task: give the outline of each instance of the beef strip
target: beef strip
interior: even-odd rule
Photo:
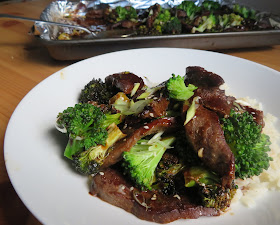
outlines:
[[[117,171],[110,168],[108,168],[103,171],[92,178],[91,187],[91,191],[90,193],[111,204],[121,208],[141,219],[158,223],[168,223],[180,219],[184,219],[188,218],[193,219],[202,216],[218,216],[219,212],[213,208],[206,208],[198,204],[192,202],[188,196],[184,195],[179,196],[165,195],[152,191],[141,191],[134,187]]]
[[[153,26],[154,21],[158,15],[161,9],[161,6],[158,4],[154,4],[156,5],[151,5],[153,6],[149,7],[148,11],[151,12],[147,18],[146,24],[147,26],[147,28],[152,28]]]
[[[255,109],[251,107],[247,106],[242,106],[243,109],[249,113],[254,117],[254,121],[263,128],[265,125],[264,118],[263,118],[264,116],[263,111]]]
[[[196,91],[194,96],[200,96],[200,101],[204,107],[214,111],[221,117],[225,117],[229,116],[231,109],[235,109],[238,110],[234,104],[237,98],[231,96],[227,96],[224,91],[219,88],[220,85],[224,84],[223,78],[216,74],[208,71],[201,67],[193,66],[186,68],[185,83],[187,84],[191,83],[198,87]],[[241,106],[243,109],[253,115],[255,122],[264,127],[263,112],[246,106]]]
[[[234,156],[228,145],[225,140],[224,134],[220,124],[219,118],[216,113],[207,109],[200,105],[196,110],[195,115],[185,126],[186,135],[188,140],[192,146],[194,150],[199,156],[204,164],[210,169],[218,174],[222,177],[222,185],[230,188],[232,182],[234,178],[235,170],[235,161]],[[184,116],[187,109],[185,105],[183,112]]]
[[[201,67],[195,66],[189,66],[191,67],[187,67],[186,70],[185,82],[189,84],[189,83],[199,87],[209,88],[218,87],[224,83],[224,82],[223,78],[216,74],[208,71]]]
[[[134,131],[129,135],[125,138],[119,141],[114,145],[110,148],[108,156],[105,158],[101,168],[105,168],[115,164],[116,163],[122,159],[122,153],[126,151],[130,151],[130,150],[137,142],[139,140],[144,137],[149,135],[154,134],[160,131],[165,131],[171,129],[173,129],[176,123],[175,118],[170,117],[170,118],[165,117],[167,118],[162,118],[156,119],[152,121],[149,123],[143,125],[139,128]]]
[[[225,91],[219,88],[220,85],[224,84],[223,78],[216,74],[211,72],[206,71],[204,68],[198,67],[192,66],[194,67],[187,67],[186,71],[185,80],[186,84],[192,83],[199,88],[195,91],[195,96],[200,96],[200,100],[203,106],[214,111],[219,114],[220,117],[228,116],[232,108],[234,108],[234,101],[236,100],[234,97],[225,95]]]
[[[125,93],[126,94],[130,94],[134,87],[136,83],[140,83],[140,85],[138,89],[138,91],[140,91],[144,85],[144,83],[143,79],[132,73],[128,72],[120,72],[122,73],[118,73],[111,75],[107,76],[105,79],[105,83],[114,89],[116,89],[116,93],[119,91],[121,91]]]
[[[167,97],[163,95],[162,91],[161,90],[157,92],[156,92],[153,97],[153,101],[148,105],[144,108],[144,110],[138,116],[144,119],[152,119],[160,117],[166,116],[166,112],[170,103]]]
[[[199,87],[195,92],[194,96],[198,96],[200,97],[200,101],[204,107],[205,107],[216,112],[221,117],[228,116],[230,113],[231,109],[235,108],[234,103],[236,99],[235,97],[225,95],[225,91],[218,88],[201,88]]]

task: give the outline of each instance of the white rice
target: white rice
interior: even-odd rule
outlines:
[[[252,207],[256,206],[257,197],[262,195],[266,192],[270,190],[276,190],[280,191],[280,145],[279,147],[280,134],[276,127],[276,123],[278,119],[274,116],[268,113],[264,117],[265,126],[263,130],[263,133],[267,134],[270,138],[272,144],[270,146],[271,150],[268,155],[274,159],[270,163],[270,168],[258,176],[253,176],[255,177],[244,179],[246,180],[238,179],[237,178],[236,183],[239,187],[235,196],[233,202],[237,201],[241,201],[245,206]],[[262,110],[262,105],[255,100],[247,97],[239,100],[249,103],[251,107]]]

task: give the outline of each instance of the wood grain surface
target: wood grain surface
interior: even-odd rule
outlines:
[[[6,171],[3,153],[3,147],[5,131],[9,120],[14,110],[23,97],[37,84],[55,72],[75,62],[72,61],[56,61],[50,57],[47,50],[33,36],[28,34],[32,25],[31,22],[0,18],[0,115],[0,142],[1,140],[0,152],[0,225],[13,225],[24,224],[35,225],[40,223],[28,210],[20,200],[13,188]],[[280,45],[261,48],[244,49],[224,50],[219,52],[250,60],[264,65],[280,71]],[[39,1],[9,2],[0,3],[0,13],[5,13],[36,18],[38,18],[43,9],[51,2],[48,0],[43,0]]]

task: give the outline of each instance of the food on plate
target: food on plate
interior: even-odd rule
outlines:
[[[254,10],[238,4],[224,4],[214,1],[205,0],[197,2],[191,1],[178,1],[169,5],[164,5],[154,4],[152,0],[145,8],[134,6],[129,2],[123,2],[119,5],[101,4],[80,3],[69,12],[65,13],[64,20],[86,27],[96,33],[108,31],[99,37],[107,37],[129,35],[129,36],[164,35],[199,33],[226,32],[261,30],[274,29],[267,19],[265,19]],[[69,40],[81,37],[87,33],[75,30],[71,32],[65,32],[61,31],[58,35],[58,40]]]
[[[63,154],[72,162],[74,168],[80,173],[89,175],[91,184],[90,193],[135,215],[141,219],[161,223],[166,223],[183,218],[197,218],[201,216],[218,216],[229,208],[232,201],[238,190],[237,179],[245,180],[259,175],[269,168],[270,163],[273,159],[269,156],[271,142],[269,136],[262,132],[265,126],[264,115],[262,111],[241,103],[235,97],[228,95],[221,87],[224,83],[223,77],[197,66],[188,66],[184,77],[172,74],[169,79],[154,87],[148,87],[142,78],[130,72],[125,71],[107,76],[104,81],[94,78],[82,89],[78,103],[74,106],[68,108],[58,114],[56,125],[57,129],[66,134],[70,138]]]

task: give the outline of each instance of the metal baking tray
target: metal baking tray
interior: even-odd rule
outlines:
[[[250,31],[215,33],[204,33],[186,34],[172,35],[150,36],[137,36],[125,37],[89,39],[69,40],[55,40],[42,36],[38,37],[40,41],[48,50],[50,55],[57,60],[79,60],[105,53],[129,49],[155,47],[165,47],[188,48],[208,50],[231,49],[237,48],[260,47],[276,45],[280,44],[280,30],[274,30]],[[44,11],[48,10],[48,6]]]
[[[83,59],[105,53],[129,49],[155,47],[167,47],[188,48],[208,50],[229,49],[238,48],[259,47],[270,46],[280,44],[280,30],[271,30],[267,31],[258,31],[238,32],[218,33],[196,34],[190,34],[172,35],[160,36],[138,37],[98,39],[94,40],[74,40],[64,41],[39,39],[46,47],[53,58],[59,60],[74,60]]]

